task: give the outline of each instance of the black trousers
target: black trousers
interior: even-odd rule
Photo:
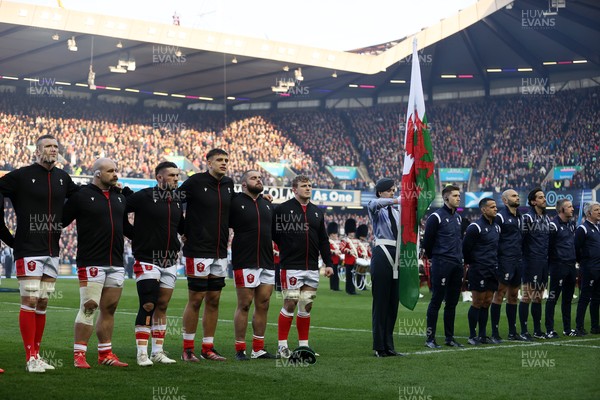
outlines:
[[[339,289],[339,284],[338,265],[334,263],[333,267],[333,271],[334,271],[333,275],[329,278],[330,288],[331,290],[338,291]]]
[[[436,259],[431,259],[431,272],[432,296],[427,311],[427,340],[434,340],[435,338],[439,310],[443,301],[445,301],[444,314],[444,330],[446,341],[452,340],[454,335],[455,310],[460,296],[464,271],[463,265],[459,263]]]
[[[575,264],[571,265],[565,264],[551,264],[549,268],[550,270],[550,282],[548,298],[546,302],[545,313],[545,322],[546,330],[549,332],[554,330],[554,320],[555,308],[562,291],[561,313],[562,312],[563,331],[568,333],[571,329],[571,305],[576,283],[576,269]]]
[[[387,257],[381,247],[378,246],[374,248],[370,266],[372,283],[372,298],[373,296],[372,311],[373,350],[379,351],[394,350],[393,336],[399,307],[399,283],[398,279],[393,280],[393,271]],[[391,246],[386,246],[393,260],[395,256],[395,247]]]
[[[345,273],[346,277],[345,288],[346,293],[352,294],[356,293],[356,288],[353,282],[353,273],[355,266],[355,264],[351,264],[349,265],[345,265]]]
[[[583,330],[584,328],[585,313],[587,309],[588,305],[590,305],[591,328],[596,329],[600,328],[599,314],[600,298],[600,270],[596,269],[592,270],[588,267],[580,267],[580,294],[576,316],[576,329]]]

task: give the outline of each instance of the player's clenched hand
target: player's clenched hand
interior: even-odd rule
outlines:
[[[325,276],[327,277],[331,277],[334,273],[333,268],[331,267],[326,267],[324,273]]]
[[[263,198],[270,202],[274,201],[273,200],[273,196],[272,195],[267,193],[268,194],[263,194]]]

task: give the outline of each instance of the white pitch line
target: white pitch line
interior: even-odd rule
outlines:
[[[315,326],[311,325],[310,328],[313,329],[318,329],[334,331],[349,332],[368,333],[372,333],[372,330],[364,329],[343,328]],[[48,306],[47,309],[54,309],[58,311],[75,311],[79,309],[77,308],[55,306]],[[122,311],[117,309],[116,315],[120,314],[123,315],[131,315],[136,316],[138,312],[130,311]],[[172,316],[168,315],[166,320],[182,319],[182,316]],[[218,322],[227,323],[233,323],[233,320],[223,319],[219,319]],[[6,302],[0,302],[0,304],[4,304],[15,305],[20,306],[20,303]],[[273,326],[277,326],[277,323],[267,323],[267,325]],[[19,312],[17,311],[8,311],[11,312]]]
[[[406,354],[412,354],[423,355],[437,353],[448,353],[454,351],[488,350],[495,349],[533,346],[547,344],[556,345],[560,345],[564,343],[600,340],[600,336],[599,338],[595,338],[564,341],[552,343],[553,342],[540,342],[517,344],[486,347],[467,347],[460,349],[455,349],[449,348],[445,350],[428,350],[415,352]],[[363,333],[372,333],[372,330],[366,329],[341,328],[333,327],[315,326],[311,325],[310,329],[318,329],[332,331]],[[75,311],[79,308],[53,306],[48,306],[49,309],[54,309],[58,311]],[[117,310],[117,314],[136,316],[138,312]],[[397,335],[401,338],[404,337],[408,338],[425,337],[421,335]],[[175,319],[182,319],[182,316],[168,316],[167,321]],[[7,304],[20,306],[20,303],[8,302],[0,302],[0,304]],[[233,320],[219,319],[218,322],[227,323],[233,323]],[[277,326],[277,323],[266,323],[270,326]],[[592,348],[600,348],[600,346],[586,346]],[[466,338],[468,337],[456,336],[455,338]]]
[[[576,347],[593,348],[600,349],[600,346],[588,345],[570,344],[563,344],[564,342],[562,343],[548,343],[548,344],[556,346],[563,346]]]
[[[506,349],[510,348],[527,347],[549,345],[555,345],[559,346],[564,344],[565,346],[569,346],[568,342],[569,343],[576,342],[584,342],[595,341],[600,340],[600,338],[591,338],[587,339],[575,339],[552,343],[553,342],[538,342],[518,344],[506,345],[495,345],[488,347],[475,346],[473,347],[467,347],[459,349],[449,349],[445,351],[441,350],[429,350],[406,353],[412,355],[421,355],[436,354],[456,352],[464,351],[485,350]],[[583,347],[592,348],[600,348],[600,346],[571,345],[570,345],[571,346]]]

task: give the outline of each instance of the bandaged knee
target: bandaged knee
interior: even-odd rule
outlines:
[[[40,288],[40,294],[39,298],[42,299],[48,299],[51,294],[55,292],[55,282],[41,281]]]
[[[41,285],[40,280],[35,280],[23,279],[19,281],[19,289],[21,297],[32,297],[39,298],[40,294],[40,289]]]
[[[300,296],[298,304],[298,309],[299,313],[307,314],[311,313],[310,312],[306,310],[306,307],[313,302],[314,298],[316,298],[316,291],[301,291]]]
[[[299,300],[300,298],[300,290],[296,289],[283,289],[282,292],[283,298],[286,300]]]
[[[81,323],[87,325],[93,325],[94,321],[94,312],[98,309],[102,292],[103,286],[101,283],[93,282],[88,282],[86,286],[80,288],[80,308],[75,321],[77,323]],[[89,302],[95,302],[95,307],[90,307]],[[88,308],[85,307],[86,303],[88,304]]]
[[[155,306],[158,300],[160,287],[158,280],[142,280],[137,283],[138,294],[140,306],[138,312],[136,319],[136,326],[147,326],[151,325],[151,321]]]

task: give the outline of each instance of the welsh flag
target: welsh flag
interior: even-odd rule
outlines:
[[[417,47],[416,38],[413,43],[412,69],[411,73],[410,90],[406,118],[404,167],[401,185],[401,215],[400,250],[396,256],[399,260],[399,267],[400,303],[409,309],[413,310],[419,298],[418,248],[419,234],[419,225],[435,195],[434,162],[430,133],[426,114]]]

